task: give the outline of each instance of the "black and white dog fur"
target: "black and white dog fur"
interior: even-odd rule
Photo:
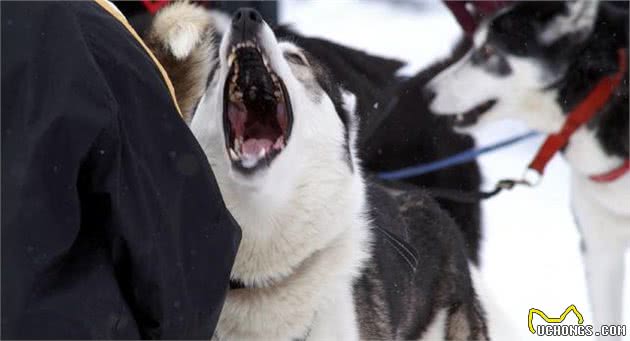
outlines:
[[[355,95],[343,89],[328,70],[325,60],[316,60],[305,49],[272,30],[254,10],[240,9],[231,21],[189,4],[175,4],[161,11],[156,18],[146,41],[173,77],[178,98],[185,105],[191,128],[208,157],[227,206],[242,228],[243,236],[232,273],[232,283],[215,334],[215,339],[311,340],[404,339],[487,339],[485,320],[472,284],[461,233],[450,217],[427,195],[414,189],[385,187],[363,175],[355,148],[357,119]]]
[[[602,77],[615,73],[619,68],[616,50],[628,47],[628,4],[590,1],[564,2],[524,2],[501,11],[481,25],[474,35],[474,48],[456,64],[445,70],[429,83],[428,88],[434,95],[430,108],[435,114],[452,115],[454,125],[464,132],[478,125],[505,117],[519,118],[533,128],[546,133],[557,132],[563,124],[567,113],[582,100]],[[630,244],[630,173],[610,183],[598,183],[589,179],[590,175],[603,173],[619,167],[629,156],[628,76],[627,72],[621,84],[603,110],[573,134],[563,153],[572,170],[571,183],[572,208],[583,239],[587,283],[597,325],[622,323],[621,301],[624,275],[624,253]]]

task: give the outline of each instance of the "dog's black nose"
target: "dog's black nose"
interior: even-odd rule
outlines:
[[[232,20],[232,27],[233,33],[243,40],[249,40],[254,38],[259,28],[263,21],[262,16],[255,10],[251,8],[241,8],[234,13]]]

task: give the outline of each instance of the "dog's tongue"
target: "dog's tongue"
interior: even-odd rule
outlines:
[[[241,106],[234,105],[231,101],[228,107],[228,117],[233,129],[236,136],[242,136],[244,132],[245,123],[247,118],[247,113],[246,109]]]
[[[261,139],[250,138],[245,141],[242,146],[242,151],[241,151],[244,156],[251,157],[256,157],[263,154],[265,150],[269,150],[273,143],[271,140],[265,138]]]

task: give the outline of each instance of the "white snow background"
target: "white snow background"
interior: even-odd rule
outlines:
[[[550,316],[559,316],[569,304],[575,304],[582,313],[587,324],[592,321],[586,291],[579,245],[580,239],[570,210],[569,195],[569,169],[561,156],[556,156],[548,166],[541,184],[535,189],[520,188],[500,195],[483,203],[483,245],[481,274],[488,293],[496,306],[504,313],[498,317],[494,308],[490,310],[491,330],[495,340],[539,339],[527,330],[527,315],[530,308],[538,308]],[[417,1],[411,4],[402,1],[352,0],[285,0],[280,5],[280,22],[289,23],[305,35],[321,37],[378,55],[397,58],[408,62],[401,74],[410,75],[450,52],[461,31],[451,14],[439,1]],[[500,179],[520,176],[544,138],[538,137],[480,158],[485,188],[489,189]],[[524,126],[516,122],[503,122],[484,128],[475,134],[478,145],[482,146],[527,131]],[[624,322],[630,325],[630,254],[626,253],[625,308]],[[541,318],[535,317],[534,324],[542,323]],[[591,338],[581,337],[585,341]]]

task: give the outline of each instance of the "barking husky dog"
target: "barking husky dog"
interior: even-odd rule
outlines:
[[[356,136],[355,96],[339,86],[323,61],[319,61],[290,39],[275,33],[253,9],[238,10],[231,21],[188,4],[177,4],[165,9],[157,15],[147,41],[173,77],[178,98],[189,116],[194,112],[190,125],[210,161],[226,204],[242,228],[243,236],[232,273],[231,286],[215,334],[216,339],[284,339],[355,340],[359,338],[380,339],[487,339],[484,318],[472,285],[460,232],[449,217],[427,196],[414,190],[386,188],[367,179],[362,174],[354,147]]]
[[[557,132],[564,123],[567,114],[586,98],[600,80],[623,69],[622,65],[628,61],[618,57],[618,52],[628,48],[628,16],[627,3],[616,4],[592,1],[522,3],[500,12],[480,27],[474,37],[474,48],[456,64],[444,71],[428,84],[428,89],[435,95],[430,109],[437,114],[452,115],[454,124],[459,129],[465,131],[476,125],[509,116],[522,119],[533,128],[549,133]],[[572,208],[582,234],[587,282],[597,325],[621,323],[622,306],[623,256],[630,242],[630,176],[627,172],[629,153],[628,71],[621,74],[622,80],[604,106],[592,118],[573,133],[563,152],[572,169]]]

